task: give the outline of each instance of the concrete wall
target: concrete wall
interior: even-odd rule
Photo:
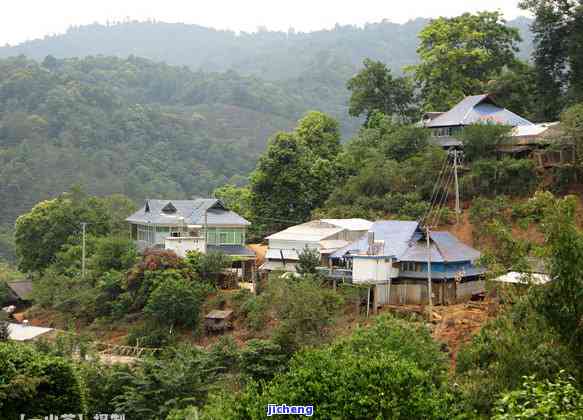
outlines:
[[[204,253],[205,251],[205,243],[204,239],[199,238],[179,237],[177,238],[166,238],[164,243],[166,249],[174,251],[177,255],[181,257],[185,257],[187,252],[193,250]]]
[[[394,267],[390,259],[364,257],[355,256],[353,259],[353,281],[355,284],[378,283],[383,283],[387,282],[389,278],[396,278],[398,275],[398,269]]]

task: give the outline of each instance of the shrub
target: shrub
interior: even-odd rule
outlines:
[[[240,360],[241,372],[249,376],[255,380],[269,380],[275,376],[278,372],[283,372],[286,368],[288,357],[287,353],[277,344],[269,340],[258,340],[254,339],[247,342],[247,346],[240,351]]]
[[[32,416],[37,415],[41,416],[48,413],[84,413],[86,409],[82,384],[71,362],[63,358],[40,353],[31,346],[19,343],[0,343],[0,408],[3,418],[10,419],[19,417],[22,412]]]
[[[232,259],[227,255],[221,252],[210,252],[205,254],[195,251],[191,251],[187,253],[186,261],[189,265],[198,275],[201,279],[210,283],[216,287],[220,287],[220,278],[225,269],[232,265]]]
[[[574,420],[583,418],[583,396],[577,388],[573,378],[567,376],[564,371],[560,373],[555,380],[537,380],[534,375],[525,377],[521,388],[510,392],[504,393],[501,399],[496,403],[494,420],[529,419],[551,419]]]
[[[533,311],[527,297],[523,297],[509,311],[483,326],[479,334],[475,336],[469,344],[464,346],[458,354],[456,370],[458,374],[456,380],[460,385],[460,389],[468,406],[488,415],[500,393],[517,388],[521,385],[524,376],[536,374],[541,379],[553,378],[562,368],[577,372],[577,364],[571,355],[567,347],[561,344],[558,336],[540,315]]]
[[[284,402],[288,405],[314,405],[314,418],[365,419],[376,418],[405,419],[423,418],[430,419],[449,419],[455,415],[451,407],[452,399],[446,389],[445,376],[446,365],[442,356],[426,329],[390,318],[381,317],[374,327],[360,330],[351,337],[319,349],[302,350],[293,356],[289,369],[261,387],[253,383],[249,384],[244,392],[236,401],[222,400],[222,413],[229,413],[229,419],[264,419],[267,404]],[[217,408],[215,403],[212,408],[216,413]],[[417,363],[419,357],[422,363]]]
[[[137,258],[138,254],[134,242],[128,239],[117,237],[102,237],[96,241],[94,254],[90,258],[89,264],[91,268],[99,273],[103,273],[111,270],[122,271],[127,270],[133,266]]]
[[[319,344],[325,341],[329,335],[329,328],[333,325],[335,316],[339,313],[343,301],[341,295],[332,290],[320,287],[320,285],[308,279],[289,281],[278,279],[270,283],[269,298],[273,305],[275,316],[279,320],[279,324],[274,334],[274,341],[287,351],[292,352],[302,346]]]
[[[206,296],[206,291],[200,286],[175,274],[171,276],[166,276],[155,288],[149,297],[143,311],[147,316],[156,321],[161,325],[167,325],[172,328],[176,325],[181,325],[190,327],[194,327],[198,325],[203,302]]]

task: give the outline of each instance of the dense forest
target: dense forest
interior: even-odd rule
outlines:
[[[227,182],[242,184],[270,135],[275,131],[289,127],[304,110],[304,105],[279,88],[252,77],[242,77],[233,72],[221,73],[203,73],[132,57],[125,59],[98,57],[62,60],[49,56],[41,64],[23,57],[0,60],[0,200],[3,204],[0,226],[12,225],[16,217],[38,201],[59,194],[77,183],[93,194],[121,193],[138,200],[148,196],[181,197],[208,196],[213,189]]]

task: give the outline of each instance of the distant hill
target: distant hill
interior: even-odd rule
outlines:
[[[318,109],[329,113],[339,120],[345,136],[350,136],[358,127],[359,121],[348,117],[346,82],[361,66],[364,58],[380,60],[388,64],[394,72],[400,73],[404,67],[417,62],[417,35],[430,20],[419,18],[403,24],[397,24],[386,21],[368,24],[361,28],[354,26],[337,26],[333,29],[304,33],[265,31],[238,34],[231,31],[222,31],[191,24],[152,22],[128,22],[109,25],[96,24],[71,28],[64,34],[27,42],[14,46],[0,48],[0,57],[22,55],[42,61],[47,55],[63,58],[101,55],[125,58],[131,55],[175,65],[185,65],[196,71],[213,72],[234,71],[244,76],[254,76],[282,87],[293,100],[302,103],[305,109]],[[524,41],[521,45],[520,57],[527,59],[532,51],[532,35],[529,29],[530,19],[518,18],[507,23],[520,29]]]
[[[104,55],[122,57],[133,55],[176,65],[186,65],[195,70],[218,72],[233,70],[245,75],[255,75],[267,80],[285,80],[301,78],[315,66],[344,64],[347,68],[334,70],[340,71],[355,70],[366,57],[386,62],[395,71],[399,71],[405,66],[416,62],[417,34],[430,20],[419,18],[403,24],[397,24],[386,21],[368,24],[361,28],[354,26],[337,26],[333,29],[304,33],[264,31],[238,34],[231,31],[222,31],[191,24],[152,22],[130,22],[107,25],[95,24],[70,28],[65,34],[47,37],[13,46],[0,48],[0,57],[23,55],[40,60],[50,54],[58,58]],[[518,27],[525,41],[521,46],[521,55],[528,58],[532,49],[531,35],[528,27],[531,21],[527,18],[520,18],[507,22],[509,26]]]
[[[0,49],[0,208],[0,257],[10,255],[9,233],[16,217],[37,202],[65,191],[75,184],[81,184],[92,194],[123,193],[137,200],[150,196],[185,197],[208,194],[214,188],[227,182],[243,183],[270,136],[278,130],[290,129],[307,110],[317,109],[328,113],[340,121],[345,140],[355,132],[362,121],[348,116],[346,81],[359,70],[364,57],[384,61],[396,72],[416,61],[417,34],[429,21],[417,19],[402,25],[385,22],[367,25],[363,28],[340,26],[330,30],[307,33],[262,32],[247,34],[219,31],[194,25],[142,22],[75,27],[63,34]],[[528,19],[519,19],[508,23],[519,28],[524,38],[521,55],[526,58],[533,48]]]

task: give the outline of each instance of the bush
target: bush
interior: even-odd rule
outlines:
[[[501,160],[494,160],[482,159],[473,163],[470,173],[464,176],[462,180],[462,187],[468,196],[496,196],[501,194],[505,194],[513,196],[523,196],[530,195],[540,182],[540,178],[537,172],[535,163],[529,159],[519,159],[505,158]]]
[[[174,273],[172,276],[166,276],[155,288],[149,297],[144,308],[144,313],[151,319],[156,321],[161,325],[166,325],[172,328],[176,325],[181,325],[189,327],[195,327],[198,325],[203,302],[206,296],[206,290],[198,285],[187,280]]]
[[[568,348],[561,344],[559,338],[540,315],[533,310],[526,296],[514,305],[511,310],[482,327],[480,333],[473,338],[470,344],[464,346],[457,355],[457,379],[465,401],[473,408],[486,415],[491,411],[500,393],[517,388],[522,384],[523,377],[534,374],[541,379],[553,378],[563,369],[577,372],[577,364],[571,355]]]
[[[341,295],[333,290],[323,288],[318,284],[308,279],[304,279],[289,281],[282,279],[275,279],[271,281],[268,299],[272,302],[275,313],[275,317],[279,320],[279,324],[274,333],[274,341],[287,351],[292,352],[302,346],[319,344],[326,341],[329,335],[329,328],[333,325],[335,316],[339,313],[343,302]]]
[[[171,333],[170,328],[161,326],[150,322],[145,322],[145,323],[134,326],[130,328],[126,337],[126,343],[131,346],[158,348],[169,346],[176,342],[176,336]]]
[[[124,271],[132,267],[136,261],[138,254],[134,242],[128,239],[117,237],[102,237],[97,240],[95,244],[95,250],[89,261],[89,266],[98,273],[104,273],[111,270]]]
[[[18,419],[21,413],[25,413],[30,416],[42,416],[48,413],[85,413],[84,389],[75,369],[70,361],[60,357],[40,353],[31,346],[20,343],[0,343],[0,410],[4,419]]]
[[[139,362],[129,374],[119,373],[119,379],[127,382],[120,394],[114,398],[113,407],[117,413],[126,413],[126,418],[133,419],[147,418],[152,419],[164,419],[174,410],[178,410],[193,406],[201,407],[206,401],[208,391],[212,384],[216,381],[219,370],[207,353],[189,344],[169,348],[159,356],[147,358]]]
[[[201,279],[208,282],[216,287],[221,287],[220,281],[221,275],[226,269],[232,265],[232,259],[227,255],[221,252],[211,252],[204,254],[194,251],[187,252],[186,260],[189,265],[198,275]]]
[[[303,350],[293,356],[289,369],[261,387],[251,383],[237,401],[222,400],[223,413],[229,413],[229,419],[264,419],[267,404],[284,402],[288,405],[314,405],[314,418],[369,419],[373,418],[408,419],[448,419],[453,417],[452,400],[445,387],[445,372],[447,366],[436,344],[432,342],[428,330],[383,316],[374,327],[360,330],[351,337],[320,349]],[[417,363],[419,357],[422,363]]]
[[[249,376],[255,380],[271,380],[278,372],[283,372],[286,368],[288,357],[287,353],[283,351],[279,345],[269,340],[251,340],[247,342],[247,346],[240,351],[240,364],[242,373]]]
[[[528,419],[549,419],[574,420],[583,418],[583,396],[577,388],[573,378],[567,376],[564,371],[560,373],[555,380],[537,380],[535,376],[525,377],[521,389],[505,393],[500,400],[496,403],[494,420]]]

